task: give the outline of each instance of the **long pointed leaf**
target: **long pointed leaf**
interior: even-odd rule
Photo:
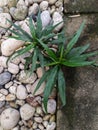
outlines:
[[[63,104],[63,107],[66,103],[66,93],[65,95],[66,91],[65,93],[66,89],[65,87],[66,87],[64,76],[64,75],[61,69],[58,71],[58,88],[60,97]]]
[[[52,91],[57,77],[58,67],[59,66],[55,66],[52,70],[51,68],[51,72],[49,76],[48,77],[48,78],[44,92],[43,104],[44,104],[45,111],[47,112],[47,106],[48,98]]]
[[[79,29],[76,33],[76,34],[68,44],[66,48],[65,54],[66,54],[71,50],[78,40],[83,29],[85,24],[85,20],[81,25]]]

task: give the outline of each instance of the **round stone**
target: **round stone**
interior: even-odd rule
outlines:
[[[15,127],[18,122],[20,117],[19,113],[16,109],[10,108],[6,109],[1,113],[1,125],[4,129],[8,130],[13,128],[14,127]]]
[[[25,87],[23,85],[19,85],[17,88],[17,90],[16,95],[18,99],[26,99],[27,95],[27,91]]]

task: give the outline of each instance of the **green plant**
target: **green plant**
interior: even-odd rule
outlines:
[[[15,34],[16,35],[11,37],[13,38],[27,42],[22,49],[19,50],[14,53],[15,54],[14,58],[27,52],[33,49],[33,50],[30,56],[26,58],[25,70],[26,69],[27,69],[29,64],[32,64],[31,69],[32,72],[36,70],[37,67],[42,66],[40,67],[44,67],[48,66],[49,68],[49,70],[45,71],[36,88],[34,92],[35,93],[39,88],[44,81],[46,82],[46,86],[44,92],[44,96],[43,101],[45,109],[46,112],[47,110],[47,103],[49,96],[51,93],[56,83],[57,83],[58,90],[61,100],[64,106],[66,103],[66,96],[65,92],[66,86],[64,75],[62,69],[62,68],[67,66],[69,67],[73,67],[86,66],[95,64],[95,60],[91,61],[88,60],[89,57],[93,56],[98,54],[98,52],[97,51],[88,53],[84,52],[89,48],[89,44],[83,46],[75,47],[74,46],[77,42],[83,29],[85,23],[83,22],[73,38],[72,39],[68,44],[65,44],[66,39],[63,30],[61,33],[55,34],[53,31],[56,26],[58,26],[58,24],[54,26],[50,24],[50,25],[43,29],[42,26],[41,18],[40,17],[40,12],[38,15],[36,28],[35,28],[32,22],[32,18],[29,19],[29,26],[31,34],[32,35],[30,35],[18,26],[9,21],[15,28],[19,30],[19,32],[17,32],[13,30],[10,29],[11,32]],[[55,45],[57,46],[57,50],[55,51],[49,47]],[[55,40],[54,36],[58,37]],[[11,58],[13,56],[12,54]]]
[[[30,34],[25,31],[19,26],[15,24],[9,20],[8,21],[17,31],[10,29],[8,30],[11,31],[14,35],[8,37],[13,38],[19,40],[25,41],[25,44],[23,48],[18,50],[19,51],[14,52],[14,56],[13,54],[9,57],[8,62],[11,58],[13,59],[18,56],[22,55],[27,52],[31,50],[33,50],[30,56],[25,58],[26,62],[25,67],[26,70],[31,63],[32,65],[30,69],[30,72],[32,72],[36,70],[36,69],[39,65],[40,64],[41,67],[44,67],[44,60],[43,49],[44,49],[42,45],[41,45],[39,41],[44,42],[42,43],[50,45],[55,36],[59,35],[62,33],[55,34],[53,31],[61,22],[55,25],[51,24],[50,23],[47,27],[43,28],[42,25],[42,23],[40,15],[40,11],[39,11],[36,24],[35,26],[32,20],[32,17],[29,18],[29,25],[28,25],[30,30]],[[38,62],[39,64],[37,64],[37,60]]]

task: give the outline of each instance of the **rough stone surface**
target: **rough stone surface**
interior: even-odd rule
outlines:
[[[98,12],[98,1],[96,0],[89,0],[91,1],[87,0],[64,0],[64,9],[65,13],[78,13],[76,12],[87,13]]]

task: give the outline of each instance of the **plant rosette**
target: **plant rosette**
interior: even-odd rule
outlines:
[[[59,25],[61,23],[59,23],[55,25],[50,24],[44,28],[42,26],[42,22],[40,16],[40,11],[39,11],[37,19],[36,26],[35,27],[30,16],[29,21],[29,26],[31,35],[29,34],[20,27],[10,21],[9,21],[18,31],[19,32],[9,29],[9,30],[15,35],[10,37],[19,40],[25,41],[26,43],[22,49],[17,50],[10,56],[8,60],[12,58],[13,59],[18,56],[22,55],[30,51],[32,52],[31,55],[25,58],[26,62],[25,65],[25,69],[30,71],[32,75],[32,72],[37,70],[37,68],[41,66],[44,70],[44,67],[48,67],[50,68],[46,71],[44,71],[44,73],[39,82],[34,92],[35,93],[40,87],[43,82],[46,82],[46,85],[44,91],[43,102],[46,113],[47,111],[47,104],[49,96],[52,92],[53,89],[56,83],[56,86],[61,99],[63,106],[66,104],[66,92],[65,94],[66,89],[66,85],[64,75],[62,69],[64,67],[77,67],[84,66],[95,65],[96,63],[96,61],[95,60],[91,61],[88,60],[89,57],[94,56],[98,54],[98,51],[89,52],[87,53],[86,51],[89,47],[91,45],[87,44],[83,46],[75,47],[75,45],[77,42],[84,27],[85,23],[85,22],[82,23],[79,29],[74,36],[69,42],[70,43],[66,44],[66,39],[64,31],[61,32],[56,34],[54,32],[55,27]],[[29,69],[28,65],[29,67],[31,63],[31,67]],[[55,51],[54,47],[55,45],[56,49]]]

